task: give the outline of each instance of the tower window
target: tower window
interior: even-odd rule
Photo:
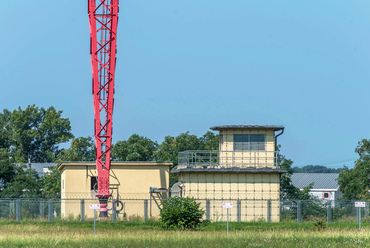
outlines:
[[[264,151],[265,149],[265,134],[234,134],[233,137],[234,143],[233,141],[234,147],[234,151],[242,151],[249,150],[255,151],[259,150],[260,151]]]

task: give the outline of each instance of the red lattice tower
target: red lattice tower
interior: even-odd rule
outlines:
[[[98,174],[98,192],[96,195],[99,199],[101,206],[99,218],[107,218],[107,203],[108,199],[111,195],[109,189],[109,177],[111,154],[112,126],[112,118],[114,98],[114,84],[116,57],[116,41],[118,14],[119,0],[88,0],[88,9],[90,29],[90,48],[92,69],[93,87],[93,99],[95,119],[95,132],[96,156],[96,166]]]

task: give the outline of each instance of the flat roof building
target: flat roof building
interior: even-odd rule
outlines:
[[[120,212],[120,216],[144,216],[144,200],[149,199],[149,189],[153,187],[157,188],[168,189],[169,185],[169,169],[172,164],[171,162],[112,162],[110,173],[110,191],[112,195],[111,201],[108,205],[112,209],[112,203],[116,200],[120,201],[118,208],[123,208]],[[96,195],[98,187],[96,166],[95,162],[63,162],[58,169],[61,170],[61,213],[63,217],[67,217],[71,215],[76,216],[81,215],[81,199],[85,199],[83,211],[87,217],[93,217],[93,211],[89,210],[89,204],[98,204],[99,202],[95,195]],[[159,208],[153,208],[152,216],[159,216]]]
[[[226,209],[222,209],[221,204],[226,200],[234,203],[235,208],[231,210],[232,219],[240,221],[248,221],[257,220],[262,218],[269,221],[279,221],[280,179],[280,174],[286,172],[280,169],[279,162],[279,153],[277,147],[277,139],[284,131],[284,126],[252,125],[225,125],[210,127],[213,130],[219,131],[219,151],[205,151],[195,150],[180,152],[177,166],[171,171],[178,174],[178,181],[182,186],[180,194],[198,199],[202,199],[206,202],[211,199],[213,206],[204,206],[211,209],[209,218],[226,220]],[[275,131],[282,131],[276,135]]]

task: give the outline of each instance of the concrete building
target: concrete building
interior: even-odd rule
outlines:
[[[215,220],[226,220],[226,209],[222,208],[222,202],[232,202],[234,207],[231,211],[231,221],[246,221],[265,220],[278,222],[280,218],[280,174],[286,172],[280,169],[278,161],[277,138],[284,130],[284,126],[248,125],[227,125],[225,126],[212,126],[212,130],[219,131],[220,137],[219,151],[187,151],[179,153],[179,164],[171,171],[178,174],[178,182],[176,186],[181,188],[179,195],[192,197],[202,200],[202,207],[206,209],[209,214],[208,218]],[[276,134],[277,130],[282,132]]]
[[[314,196],[322,200],[336,200],[343,194],[339,190],[339,185],[337,181],[338,177],[339,177],[339,173],[294,173],[291,177],[292,183],[295,187],[301,190],[306,187],[313,183],[313,187],[310,192]]]
[[[172,163],[168,162],[112,162],[110,173],[110,185],[112,196],[112,200],[119,200],[118,209],[122,209],[119,216],[144,216],[144,201],[149,198],[149,188],[168,189],[169,185],[169,169]],[[98,200],[95,196],[97,189],[97,174],[95,162],[64,162],[58,167],[61,172],[61,213],[63,217],[75,216],[79,216],[81,212],[81,199],[84,199],[84,208],[82,211],[88,218],[93,216],[93,211],[89,209],[89,204],[99,204]],[[159,216],[159,210],[156,206],[147,210],[151,212],[152,216]],[[166,190],[162,190],[164,195],[160,197],[167,197]],[[109,202],[108,207],[112,209],[112,202]]]

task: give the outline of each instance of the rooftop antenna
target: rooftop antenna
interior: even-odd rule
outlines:
[[[32,155],[28,154],[28,167],[31,168],[31,156]]]

